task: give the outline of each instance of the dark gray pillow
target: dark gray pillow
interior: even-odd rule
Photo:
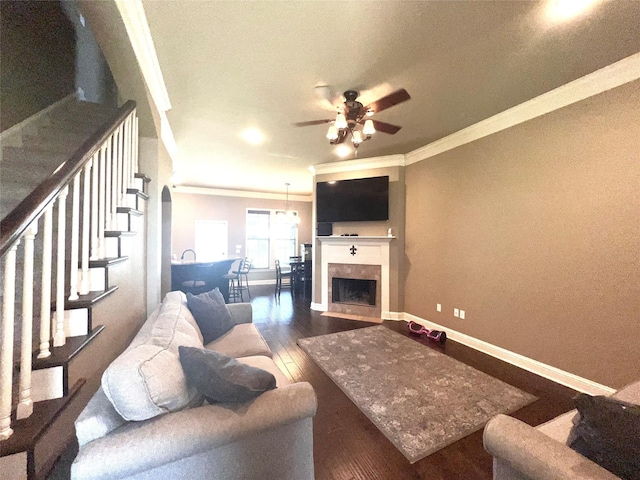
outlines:
[[[206,344],[218,338],[236,325],[233,319],[218,288],[214,290],[197,295],[186,293],[187,299],[188,307],[194,317],[203,336],[203,343]]]
[[[188,383],[194,386],[206,398],[209,403],[222,402],[245,402],[254,398],[266,391],[276,388],[276,380],[273,374],[264,370],[243,364],[232,358],[211,350],[180,346],[179,351],[180,360]]]
[[[628,480],[640,480],[640,406],[621,401],[610,397],[579,394],[574,400],[579,413],[579,418],[573,427],[572,434],[573,440],[570,445],[571,448],[623,479]]]

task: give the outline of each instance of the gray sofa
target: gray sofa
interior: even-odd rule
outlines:
[[[149,317],[127,349],[108,368],[102,376],[102,386],[92,398],[76,421],[76,433],[80,448],[71,470],[72,479],[110,479],[119,478],[152,479],[164,478],[251,479],[313,479],[312,422],[317,406],[315,394],[310,384],[305,382],[291,383],[272,360],[269,348],[252,321],[251,304],[232,304],[228,306],[236,325],[222,336],[204,347],[237,359],[242,363],[269,371],[275,376],[277,388],[265,392],[247,403],[207,404],[196,390],[188,385],[182,371],[177,351],[179,345],[202,347],[202,337],[195,321],[188,309],[185,295],[180,292],[169,292],[159,307]]]
[[[504,415],[499,415],[491,419],[485,427],[483,436],[485,449],[493,456],[494,480],[611,480],[619,478],[568,447],[570,434],[577,411],[573,410],[537,427],[532,427],[514,418]],[[613,397],[628,402],[636,404],[640,403],[640,380],[618,391]]]

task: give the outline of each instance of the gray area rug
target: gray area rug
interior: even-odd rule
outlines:
[[[408,459],[413,463],[483,427],[490,418],[499,413],[509,414],[537,399],[533,396],[383,326],[376,326],[297,340],[299,345]]]

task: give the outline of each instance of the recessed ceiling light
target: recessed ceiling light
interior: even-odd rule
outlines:
[[[258,129],[254,128],[249,128],[243,131],[241,136],[244,140],[250,144],[254,145],[258,145],[264,142],[264,135]]]
[[[340,157],[344,158],[350,155],[352,152],[351,148],[348,146],[343,144],[343,145],[338,146],[335,150],[335,154]]]
[[[567,20],[575,17],[585,12],[595,4],[598,0],[550,0],[548,8],[548,15],[553,19],[559,21]]]

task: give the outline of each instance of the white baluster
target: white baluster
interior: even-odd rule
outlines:
[[[96,152],[91,160],[93,165],[92,172],[91,202],[90,206],[91,216],[91,251],[90,260],[97,260],[99,256],[98,221],[98,188],[99,166],[99,152]]]
[[[106,161],[106,144],[103,144],[100,149],[99,176],[99,182],[98,221],[98,231],[99,253],[100,258],[105,258],[106,255],[105,250],[105,239],[104,234],[106,222],[105,213],[106,215],[106,203],[105,205],[106,195],[105,191],[106,181],[105,175],[106,169],[105,165]]]
[[[112,147],[111,166],[112,173],[111,176],[111,200],[112,222],[112,230],[116,230],[117,221],[116,214],[117,210],[118,188],[117,165],[118,152],[119,134],[118,130],[115,130],[112,136],[113,143]]]
[[[5,259],[4,278],[3,315],[0,327],[1,338],[0,355],[0,440],[6,440],[12,435],[11,422],[13,367],[14,326],[15,286],[16,256],[17,242],[6,254]]]
[[[55,324],[53,327],[53,347],[63,346],[66,342],[64,327],[64,306],[65,298],[64,294],[65,284],[65,249],[66,227],[66,198],[68,194],[68,187],[64,187],[57,200],[58,207],[57,256],[56,307]]]
[[[138,153],[138,144],[139,140],[138,131],[138,119],[136,115],[136,111],[134,109],[134,129],[133,133],[134,145],[134,173],[139,173]]]
[[[83,170],[83,204],[82,239],[81,268],[81,279],[80,294],[84,295],[88,294],[90,290],[89,273],[89,256],[90,234],[90,215],[91,209],[90,194],[91,192],[90,187],[92,160],[89,160]]]
[[[113,153],[112,147],[114,135],[112,134],[106,142],[105,172],[106,172],[105,194],[106,216],[106,230],[115,230],[115,210],[114,210],[111,202],[112,166],[112,157]]]
[[[45,210],[44,217],[43,240],[42,267],[41,286],[42,287],[40,314],[40,340],[38,358],[46,358],[50,356],[51,318],[52,256],[52,243],[53,203]]]
[[[70,255],[71,259],[70,268],[70,291],[69,300],[76,300],[79,298],[78,293],[78,271],[79,243],[80,237],[79,233],[80,215],[79,207],[80,203],[80,173],[78,173],[73,180],[72,205],[72,218],[71,241],[71,250]]]
[[[123,129],[124,127],[123,158],[123,186],[125,193],[129,185],[130,180],[129,176],[130,154],[130,117],[127,117],[124,122]]]
[[[123,163],[124,143],[124,124],[121,124],[118,129],[118,142],[117,165],[118,191],[118,204],[124,207],[124,190]]]
[[[24,237],[24,268],[22,302],[22,316],[20,374],[19,381],[19,401],[16,412],[16,418],[21,419],[29,417],[33,412],[33,402],[31,398],[32,343],[33,321],[33,300],[34,240],[37,233],[37,220],[27,230]]]

